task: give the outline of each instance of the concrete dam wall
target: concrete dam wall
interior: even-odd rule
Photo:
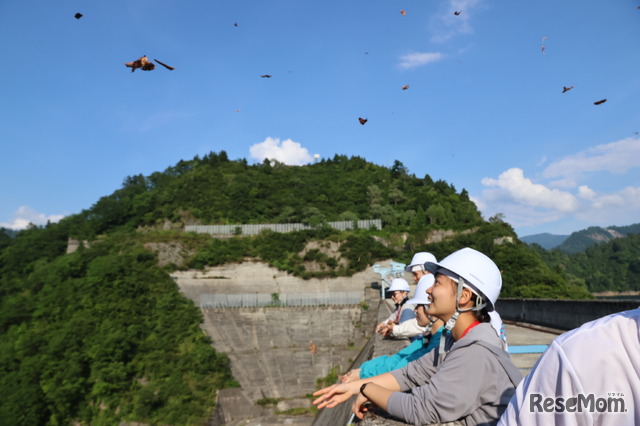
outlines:
[[[229,355],[233,376],[241,385],[241,390],[226,390],[218,394],[219,409],[212,424],[281,424],[284,419],[269,420],[269,413],[255,404],[262,398],[283,398],[277,409],[281,411],[293,408],[310,406],[310,400],[305,396],[315,391],[317,379],[326,377],[335,368],[341,373],[347,370],[370,339],[377,318],[380,301],[380,290],[372,287],[372,283],[378,283],[381,277],[369,269],[351,277],[303,280],[292,276],[262,263],[245,262],[240,264],[225,265],[200,271],[179,271],[172,274],[182,293],[193,301],[200,308],[204,318],[203,330],[210,337],[216,350]],[[238,299],[263,300],[273,298],[275,306],[230,307],[220,308],[219,301]],[[297,295],[304,295],[304,299],[316,304],[311,306],[277,306],[280,301],[287,303]],[[303,419],[298,416],[293,424],[310,425],[313,418]],[[339,296],[328,303],[319,303],[328,296]],[[240,423],[242,418],[253,419],[253,423]]]
[[[329,307],[322,307],[205,309],[203,313],[205,318],[204,329],[212,339],[216,350],[228,354],[231,360],[233,375],[240,382],[246,396],[254,402],[262,398],[291,398],[302,397],[316,389],[316,378],[327,376],[336,365],[341,372],[349,367],[371,335],[371,319],[363,327],[363,312],[360,306]]]

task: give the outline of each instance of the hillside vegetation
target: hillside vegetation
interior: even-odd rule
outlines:
[[[618,238],[622,238],[628,235],[640,233],[640,224],[633,224],[625,226],[610,226],[605,228],[594,226],[574,232],[569,235],[557,235],[546,233],[526,236],[519,238],[524,242],[530,245],[536,244],[547,250],[557,249],[568,254],[574,254],[583,252],[590,247],[608,242]]]
[[[616,292],[625,291],[640,291],[640,234],[629,234],[625,237],[619,237],[608,242],[588,247],[584,251],[573,254],[568,254],[558,249],[547,251],[538,246],[536,248],[549,267],[564,274],[571,281],[584,281],[588,289],[593,292],[612,291]]]
[[[275,163],[248,165],[246,160],[229,160],[223,151],[179,163],[163,172],[126,177],[120,190],[101,198],[92,207],[54,224],[27,229],[12,237],[0,231],[0,418],[12,425],[69,424],[112,425],[124,420],[157,424],[205,424],[213,408],[215,390],[234,385],[226,355],[217,353],[197,326],[203,320],[197,308],[180,294],[167,272],[176,268],[197,268],[250,259],[260,260],[302,278],[348,276],[386,258],[408,263],[414,251],[428,250],[440,258],[464,246],[476,247],[494,259],[503,272],[503,297],[590,298],[583,279],[566,279],[563,268],[549,268],[539,253],[518,240],[510,225],[495,217],[485,222],[464,189],[459,192],[448,183],[414,176],[397,160],[391,169],[375,165],[360,158],[339,156],[307,166],[293,167]],[[268,231],[258,235],[220,239],[180,231],[185,224],[226,224],[303,222],[314,226],[314,230],[280,234]],[[325,226],[327,221],[381,218],[383,231],[361,229],[341,233]],[[173,247],[176,260],[165,264],[157,258],[157,247]],[[89,242],[73,254],[65,254],[69,238]]]
[[[610,226],[606,228],[598,227],[590,227],[586,229],[574,232],[556,248],[559,250],[569,254],[574,254],[583,252],[588,248],[630,235],[640,233],[640,224],[625,226]]]

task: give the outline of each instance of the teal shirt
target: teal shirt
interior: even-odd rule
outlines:
[[[395,354],[388,356],[387,355],[374,358],[362,364],[360,368],[360,379],[371,377],[404,367],[410,362],[419,358],[439,345],[440,340],[444,327],[442,327],[426,342],[424,336],[417,339],[407,346]]]

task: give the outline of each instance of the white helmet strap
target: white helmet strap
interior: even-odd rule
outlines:
[[[444,336],[447,331],[451,332],[461,312],[475,311],[479,311],[485,307],[486,303],[483,298],[474,291],[468,286],[467,286],[477,297],[476,301],[476,305],[470,308],[461,309],[459,305],[463,289],[466,285],[463,277],[459,277],[457,281],[456,307],[456,311],[448,321],[445,325],[445,329],[442,336],[440,341],[439,354],[445,354],[445,341]]]
[[[434,322],[435,324],[436,319],[433,319],[430,315],[429,317],[430,323],[425,327],[425,331],[423,333],[424,336],[426,336],[431,332]]]

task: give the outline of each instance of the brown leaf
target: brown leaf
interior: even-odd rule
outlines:
[[[400,10],[401,15],[404,15],[402,16],[406,15],[406,11],[404,10]]]
[[[402,90],[406,90],[411,86],[409,85],[404,85],[403,87],[402,85]]]
[[[369,120],[366,118],[358,118],[359,121],[361,125],[363,125]]]

